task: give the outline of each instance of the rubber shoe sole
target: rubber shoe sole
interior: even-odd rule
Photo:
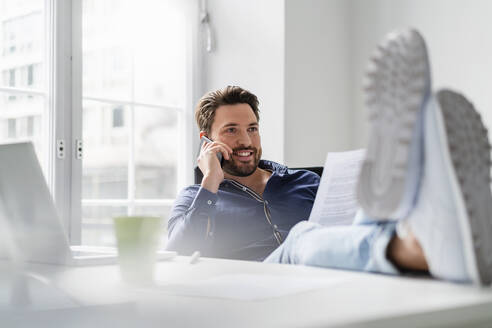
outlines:
[[[430,70],[425,41],[416,30],[407,30],[392,33],[380,44],[371,58],[365,82],[366,104],[369,113],[370,137],[366,157],[362,166],[357,189],[358,203],[370,217],[381,219],[399,219],[406,216],[414,205],[421,178],[422,160],[421,120],[423,108],[430,94]]]
[[[454,171],[454,185],[458,192],[458,199],[457,204],[459,221],[464,245],[464,254],[467,267],[473,282],[478,284],[489,285],[492,281],[492,199],[490,187],[490,147],[487,130],[482,123],[481,118],[472,105],[464,96],[449,90],[443,90],[437,93],[437,99],[440,105],[444,121],[450,157]]]

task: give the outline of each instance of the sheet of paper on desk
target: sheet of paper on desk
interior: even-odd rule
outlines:
[[[320,184],[313,208],[310,215],[309,221],[317,222],[327,226],[352,224],[357,209],[356,190],[358,177],[365,155],[365,149],[358,150],[343,152],[329,152],[327,156]]]
[[[302,278],[298,276],[266,275],[254,274],[229,274],[187,283],[179,284],[159,285],[158,292],[170,293],[175,295],[184,296],[231,299],[251,301],[280,297],[324,288],[343,281],[341,278]]]

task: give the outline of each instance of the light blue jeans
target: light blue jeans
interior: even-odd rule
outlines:
[[[352,225],[338,226],[325,226],[307,221],[303,221],[294,226],[289,233],[285,241],[271,254],[266,258],[264,262],[277,263],[299,264],[312,266],[384,273],[389,274],[398,274],[399,270],[387,259],[387,247],[396,232],[396,223],[389,221],[375,221],[365,216],[362,211],[358,211]]]

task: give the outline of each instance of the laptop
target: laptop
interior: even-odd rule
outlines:
[[[117,262],[117,249],[93,247],[91,250],[85,247],[75,246],[70,247],[68,239],[56,209],[38,160],[32,142],[19,142],[7,144],[0,144],[0,257],[18,261],[34,262],[61,265],[100,265],[113,264]],[[162,251],[156,256],[160,260],[167,260],[175,257],[177,252]]]

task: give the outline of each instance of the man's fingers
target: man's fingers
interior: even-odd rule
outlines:
[[[212,144],[212,143],[207,142],[203,142],[201,147],[203,151],[204,150],[205,150],[209,148]]]
[[[226,143],[219,142],[215,142],[219,145],[223,146],[228,153],[230,154],[234,153],[233,152],[232,148],[225,144]]]
[[[221,144],[215,144],[217,145],[212,145],[208,150],[208,151],[212,151],[215,153],[221,152],[225,159],[229,160],[230,158],[230,152]]]
[[[224,157],[228,160],[229,160],[233,152],[232,148],[225,144],[221,142],[214,141],[213,143],[206,142],[202,144],[202,152],[206,152],[205,151],[214,149],[215,154],[216,153],[218,152],[217,147],[219,147]]]
[[[210,144],[213,145],[219,145],[225,148],[226,151],[232,154],[233,151],[231,147],[230,147],[224,143],[218,141],[214,141],[214,142]]]

